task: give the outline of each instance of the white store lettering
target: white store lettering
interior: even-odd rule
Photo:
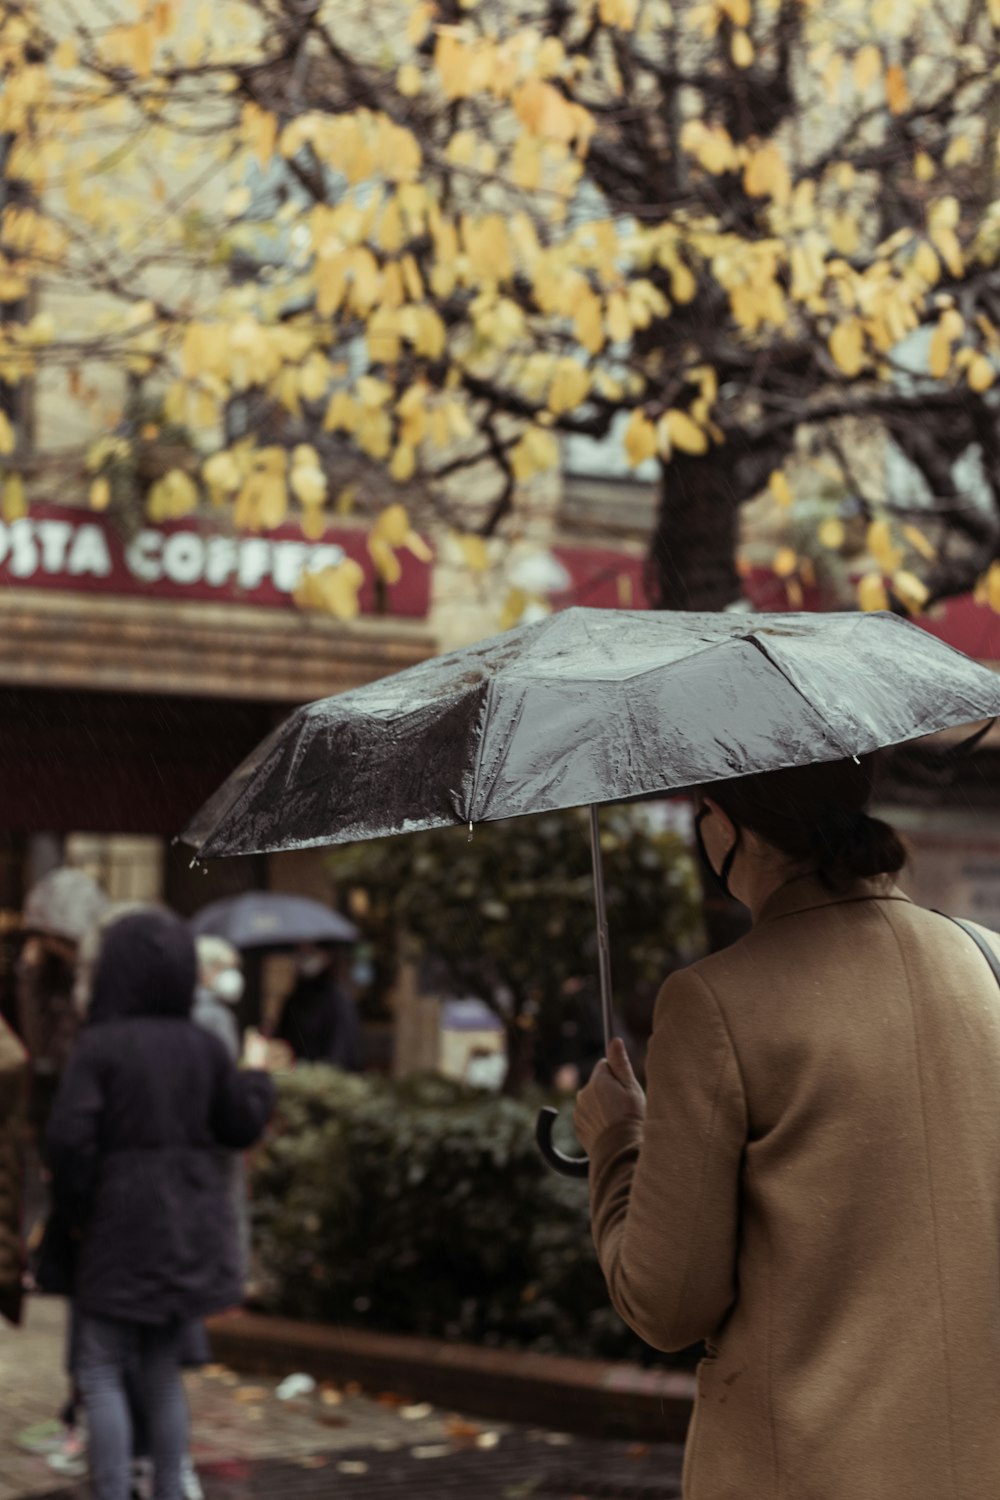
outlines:
[[[205,548],[201,537],[195,532],[175,532],[166,541],[163,547],[163,571],[171,582],[182,585],[196,583],[202,576],[205,560]]]
[[[96,577],[108,577],[112,570],[111,557],[105,536],[97,525],[85,524],[79,528],[72,542],[65,570],[73,577],[91,576]]]
[[[167,583],[182,590],[200,584],[215,589],[231,589],[251,595],[267,585],[281,595],[291,596],[304,575],[342,564],[347,554],[341,545],[331,542],[312,543],[292,538],[239,537],[226,534],[207,535],[192,528],[167,532],[147,526],[122,543],[100,523],[42,515],[23,517],[8,523],[0,521],[0,567],[10,580],[29,580],[40,574],[51,579],[111,579],[124,573],[139,585]]]
[[[125,552],[125,563],[132,576],[143,582],[154,582],[162,578],[163,572],[160,554],[163,538],[161,534],[152,530],[142,530],[129,542]]]

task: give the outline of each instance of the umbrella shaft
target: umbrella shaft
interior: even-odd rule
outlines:
[[[590,808],[590,828],[594,891],[597,928],[602,1022],[605,1050],[608,1050],[613,1034],[610,950],[599,833],[598,809],[595,803]]]

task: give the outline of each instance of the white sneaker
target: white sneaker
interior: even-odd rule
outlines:
[[[190,1455],[186,1455],[182,1466],[181,1481],[181,1492],[184,1500],[205,1500],[204,1491]]]
[[[153,1490],[153,1471],[151,1458],[139,1458],[132,1461],[131,1487],[132,1500],[152,1500]]]

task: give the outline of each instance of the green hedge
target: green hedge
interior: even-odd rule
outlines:
[[[521,1100],[496,1098],[437,1077],[397,1081],[345,1076],[329,1068],[301,1068],[281,1080],[275,1128],[255,1160],[253,1189],[255,1254],[262,1306],[291,1316],[464,1341],[615,1358],[647,1359],[652,1355],[611,1310],[590,1238],[586,1184],[552,1175],[542,1164],[533,1141],[535,1107]]]

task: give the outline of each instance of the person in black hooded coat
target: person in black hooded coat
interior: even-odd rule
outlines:
[[[188,1423],[179,1367],[184,1326],[241,1301],[236,1233],[218,1149],[243,1150],[257,1141],[273,1109],[273,1086],[265,1073],[238,1072],[219,1040],[190,1020],[197,969],[194,942],[185,924],[168,912],[144,911],[122,917],[108,929],[98,961],[89,1019],[61,1083],[46,1136],[55,1203],[80,1238],[73,1289],[80,1317],[78,1367],[90,1428],[91,1471],[97,1500],[128,1500],[131,1440],[125,1372],[138,1379],[150,1425],[155,1500],[179,1500]]]

